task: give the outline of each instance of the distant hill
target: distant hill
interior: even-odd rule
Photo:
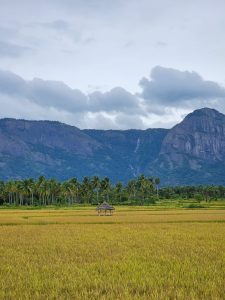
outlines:
[[[5,180],[13,178],[18,179],[28,177],[37,177],[41,175],[52,177],[62,180],[72,177],[76,177],[80,179],[84,176],[90,176],[97,175],[101,177],[108,176],[114,182],[121,180],[125,182],[141,173],[151,176],[160,176],[163,185],[198,184],[225,184],[225,116],[214,109],[204,108],[195,111],[187,116],[182,122],[169,130],[165,129],[130,130],[81,130],[75,127],[52,121],[32,121],[9,119],[0,119],[0,177]]]

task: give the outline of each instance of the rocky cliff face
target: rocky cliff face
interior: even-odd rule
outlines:
[[[115,182],[120,180],[125,182],[141,173],[151,176],[159,176],[163,184],[225,184],[225,116],[217,111],[212,109],[205,108],[192,112],[179,124],[169,130],[164,129],[130,130],[123,131],[117,130],[83,130],[57,122],[43,121],[31,121],[8,119],[0,119],[0,175],[1,179],[32,177],[43,175],[47,177],[55,177],[62,180],[72,177],[79,177],[97,175],[101,177],[108,176]]]
[[[175,183],[183,183],[188,184],[191,180],[191,184],[195,182],[199,183],[207,181],[207,183],[217,183],[217,179],[220,183],[224,182],[221,175],[219,175],[225,165],[225,116],[214,109],[204,108],[195,111],[187,116],[182,122],[171,129],[166,136],[163,142],[158,158],[155,163],[158,166],[162,173],[164,172],[167,176],[167,182],[170,182],[170,173],[172,177],[171,180]],[[180,173],[183,173],[183,177],[179,179]],[[190,173],[193,178],[190,178]]]
[[[160,150],[160,155],[164,155],[167,156],[171,163],[171,166],[175,165],[183,164],[179,159],[174,159],[173,155],[174,156],[180,156],[184,158],[184,156],[190,156],[194,159],[199,159],[213,161],[222,161],[225,156],[225,116],[221,114],[215,110],[205,108],[200,110],[196,110],[194,113],[190,114],[179,124],[172,128],[165,138],[163,142],[161,152]]]

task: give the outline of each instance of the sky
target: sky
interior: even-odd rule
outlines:
[[[125,129],[134,128],[141,129],[157,127],[170,128],[183,119],[185,115],[198,108],[211,107],[225,113],[225,0],[116,0],[112,1],[106,0],[0,0],[0,118],[10,117],[37,120],[56,120],[82,128],[111,129]]]

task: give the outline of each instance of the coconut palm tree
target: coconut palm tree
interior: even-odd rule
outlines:
[[[119,201],[121,202],[122,192],[123,188],[123,184],[120,182],[118,182],[115,187],[115,191],[117,196],[119,197]]]
[[[99,202],[99,192],[101,184],[100,178],[98,176],[94,176],[92,179],[92,186],[94,191],[96,191],[97,197],[97,202]]]
[[[154,182],[156,187],[157,195],[158,198],[159,196],[159,190],[160,178],[155,178]]]
[[[132,196],[133,200],[134,200],[136,196],[137,188],[137,184],[136,180],[133,179],[129,181],[127,186],[128,196],[129,194],[128,198],[130,199]]]
[[[108,177],[105,177],[101,182],[101,186],[100,188],[104,195],[106,196],[108,202],[109,200],[109,191],[111,187],[110,181]]]
[[[68,181],[70,186],[71,200],[73,205],[74,201],[78,202],[77,201],[79,192],[79,183],[77,179],[78,178],[72,178]]]

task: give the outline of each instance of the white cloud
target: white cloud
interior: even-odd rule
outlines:
[[[103,91],[109,90],[117,86],[121,86],[134,93],[139,79],[156,65],[172,66],[176,69],[194,69],[210,80],[221,82],[225,81],[224,73],[225,63],[223,50],[225,46],[224,33],[225,20],[224,16],[225,0],[202,0],[196,1],[172,0],[144,1],[132,0],[117,0],[113,1],[93,0],[41,0],[37,1],[33,0],[2,0],[0,14],[0,40],[3,45],[0,49],[0,68],[13,70],[24,78],[31,79],[35,77],[62,81],[72,87],[78,86],[81,90],[86,92],[90,84],[96,86],[104,86]]]
[[[152,127],[170,127],[181,120],[184,116],[195,108],[208,107],[216,108],[223,112],[225,111],[225,89],[218,84],[214,82],[204,80],[201,76],[194,72],[182,71],[161,67],[157,67],[152,70],[150,79],[141,79],[141,85],[142,91],[138,94],[133,94],[121,87],[116,87],[106,92],[95,91],[90,94],[85,94],[78,89],[73,89],[64,83],[59,81],[44,80],[36,78],[30,81],[26,80],[12,72],[0,70],[0,93],[1,117],[12,117],[30,119],[43,119],[56,120],[83,128],[110,129],[122,129],[137,128],[142,129]]]

